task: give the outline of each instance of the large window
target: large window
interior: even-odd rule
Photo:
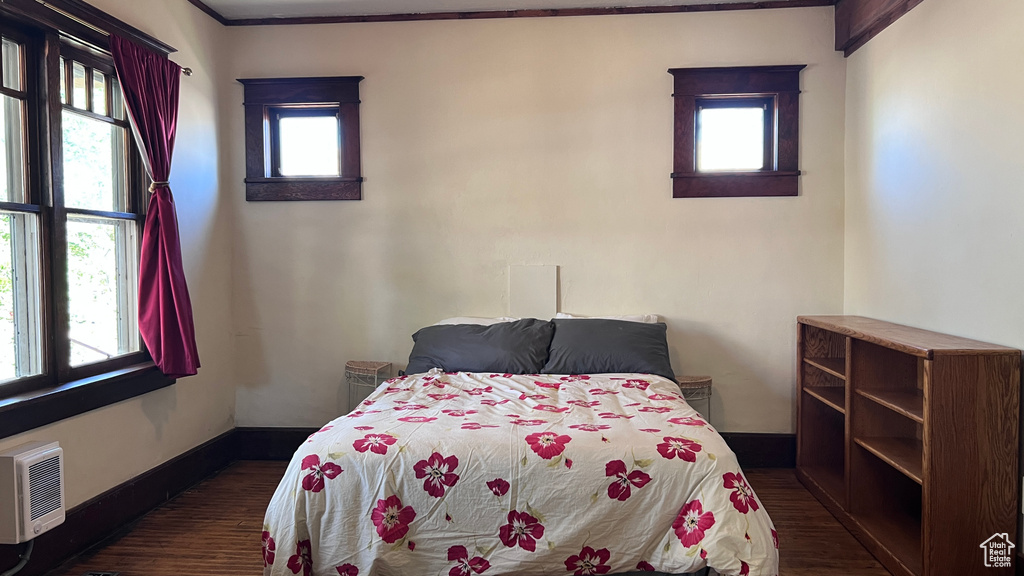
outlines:
[[[6,23],[0,26],[0,72],[3,78],[0,99],[0,398],[109,373],[149,361],[141,345],[137,322],[138,259],[143,195],[147,184],[109,54],[100,48],[59,35],[50,28],[30,22]]]
[[[120,91],[111,68],[100,60],[92,59],[92,65],[81,62],[83,55],[66,50],[61,59],[61,134],[63,165],[63,207],[66,214],[68,335],[71,367],[101,361],[140,350],[136,306],[138,255],[136,203],[131,189],[141,185],[130,177],[128,166],[132,147]]]

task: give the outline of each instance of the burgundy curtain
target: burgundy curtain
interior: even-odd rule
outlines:
[[[183,269],[175,206],[168,182],[175,137],[181,69],[178,65],[125,39],[111,35],[110,44],[116,70],[136,140],[142,150],[147,170],[153,182],[144,229],[139,271],[139,316],[140,332],[158,368],[167,376],[178,377],[194,375],[200,366],[194,331],[192,309]]]

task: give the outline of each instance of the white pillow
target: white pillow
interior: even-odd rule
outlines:
[[[659,316],[655,314],[632,315],[606,316],[591,317],[561,313],[557,313],[555,319],[591,318],[596,319],[608,319],[626,321],[645,323],[659,323]]]
[[[466,324],[487,326],[499,323],[516,321],[520,318],[504,317],[494,318],[472,317],[453,317],[439,321],[434,325],[447,325]]]

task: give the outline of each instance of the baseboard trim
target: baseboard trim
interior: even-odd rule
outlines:
[[[794,468],[796,461],[796,436],[792,434],[750,433],[732,433],[726,432],[721,434],[736,455],[740,465],[744,468]]]
[[[230,464],[234,459],[235,430],[230,430],[100,495],[69,510],[64,523],[37,538],[31,559],[19,576],[40,576],[57,567],[65,561],[100,543],[155,508]],[[0,545],[0,568],[6,569],[15,565],[24,546]]]
[[[240,427],[235,429],[236,460],[290,460],[297,448],[312,434],[317,432],[318,428],[293,427]]]
[[[152,510],[237,460],[289,460],[295,451],[317,428],[289,427],[239,427],[224,433],[70,510],[64,524],[37,538],[32,559],[19,576],[41,576],[68,560],[103,542]],[[722,433],[744,468],[791,467],[795,466],[795,436],[786,434]],[[0,545],[0,568],[5,569],[16,564],[23,546]]]

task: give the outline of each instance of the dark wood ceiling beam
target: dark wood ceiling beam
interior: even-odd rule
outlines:
[[[794,0],[752,1],[721,4],[710,3],[689,5],[645,6],[525,10],[445,12],[409,13],[372,15],[227,19],[200,0],[188,1],[226,26],[290,25],[414,21],[437,20],[466,20],[534,17],[552,17],[675,13],[810,7],[834,5],[835,0]]]
[[[922,2],[924,0],[838,0],[835,13],[836,29],[836,50],[843,51],[847,57],[902,16]]]

